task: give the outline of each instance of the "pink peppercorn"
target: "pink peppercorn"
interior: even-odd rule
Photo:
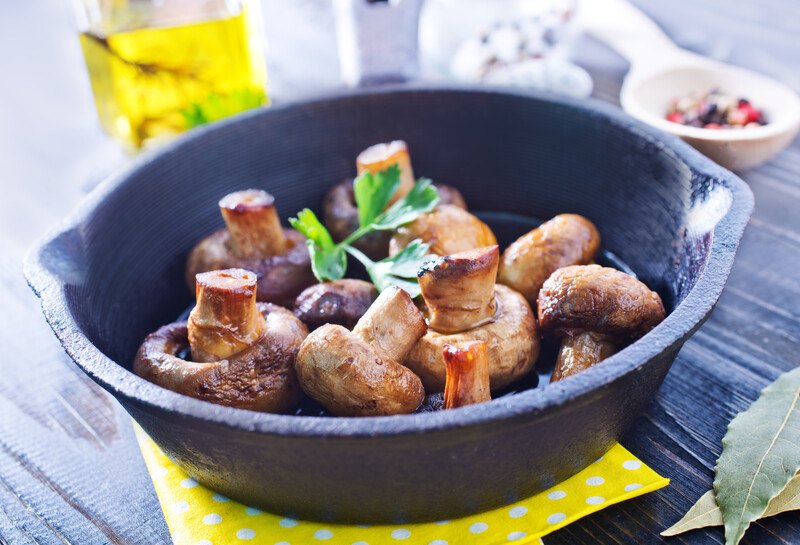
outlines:
[[[665,117],[668,121],[694,127],[710,129],[719,129],[755,127],[767,124],[764,114],[746,99],[733,96],[715,89],[703,95],[694,94],[675,98],[670,101]]]

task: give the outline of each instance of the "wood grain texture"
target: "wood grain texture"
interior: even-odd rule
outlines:
[[[0,168],[0,247],[4,249],[0,263],[0,340],[5,349],[0,378],[0,544],[169,544],[169,535],[132,434],[129,419],[116,402],[75,369],[53,337],[19,272],[24,249],[75,205],[85,190],[125,159],[114,143],[104,137],[97,126],[75,34],[71,30],[65,3],[33,0],[6,4],[0,22],[0,45],[7,51],[25,50],[26,55],[7,55],[0,62],[15,84],[0,86],[0,145],[4,150]],[[547,537],[546,544],[723,544],[721,529],[706,529],[665,539],[657,534],[680,518],[710,486],[721,439],[731,418],[755,399],[762,388],[782,372],[797,366],[800,336],[800,140],[768,165],[741,174],[755,192],[756,210],[743,242],[729,283],[712,317],[684,347],[654,402],[622,443],[673,483],[669,488],[600,512]],[[800,6],[791,0],[636,0],[682,46],[779,77],[800,90]],[[277,100],[289,100],[338,86],[330,1],[320,0],[265,0],[265,24],[271,47],[269,58],[273,90]],[[605,47],[587,39],[581,43],[579,61],[595,76],[595,96],[616,103],[626,64]],[[800,515],[787,513],[754,524],[742,543],[771,545],[800,543]]]

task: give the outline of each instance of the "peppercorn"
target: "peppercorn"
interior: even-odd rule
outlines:
[[[767,121],[762,111],[757,108],[746,98],[736,98],[717,89],[713,89],[703,96],[691,95],[672,99],[665,117],[668,121],[689,126],[711,129],[720,129],[754,127],[765,125]]]

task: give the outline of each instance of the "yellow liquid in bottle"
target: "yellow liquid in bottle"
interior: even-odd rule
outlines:
[[[258,37],[251,29],[247,10],[243,9],[237,16],[182,25],[135,29],[102,36],[89,32],[81,33],[81,42],[101,123],[106,132],[137,150],[153,138],[176,134],[194,126],[266,104],[266,71]]]

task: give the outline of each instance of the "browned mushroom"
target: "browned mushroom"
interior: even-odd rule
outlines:
[[[186,281],[193,290],[196,274],[208,271],[230,268],[240,268],[253,271],[258,277],[257,300],[289,306],[303,289],[316,281],[311,270],[309,253],[304,243],[305,239],[299,232],[281,226],[273,197],[264,191],[252,189],[230,193],[218,203],[227,228],[215,232],[198,243],[187,258]]]
[[[429,245],[431,253],[438,255],[451,255],[465,251],[497,244],[496,237],[489,227],[477,217],[463,209],[450,205],[439,204],[432,212],[422,215],[412,222],[398,229],[389,242],[389,255],[395,255],[412,241],[418,238]]]
[[[378,144],[364,150],[357,158],[357,173],[381,171],[395,164],[400,168],[401,182],[390,203],[394,202],[408,193],[414,185],[414,176],[407,145],[402,141],[395,141],[388,143]],[[332,188],[326,196],[323,204],[324,222],[334,239],[339,242],[359,228],[358,212],[354,197],[352,180],[345,180]],[[372,259],[377,260],[387,256],[389,241],[392,235],[392,231],[376,231],[366,235],[355,242],[354,246],[363,252]],[[439,194],[439,203],[452,205],[461,208],[466,208],[466,203],[458,190],[450,186],[436,184]]]
[[[444,409],[450,409],[484,402],[491,401],[488,357],[485,343],[481,341],[470,341],[456,344],[445,344],[443,354],[446,367],[446,379],[444,393]]]
[[[560,268],[572,265],[584,265],[593,262],[600,247],[600,235],[595,226],[584,217],[574,214],[560,214],[519,238],[504,251],[497,280],[524,295],[531,305],[535,304],[541,286],[553,272]]]
[[[365,314],[377,297],[378,293],[373,284],[362,280],[352,279],[343,279],[313,285],[303,291],[296,299],[294,305],[294,314],[312,330],[328,323],[337,324],[349,329],[353,328],[361,317]]]
[[[197,280],[198,301],[187,322],[168,324],[146,337],[137,354],[133,364],[134,372],[153,383],[188,396],[223,405],[265,412],[284,412],[296,405],[302,396],[294,368],[295,357],[307,332],[306,327],[289,311],[275,305],[256,302],[256,275],[249,271],[230,269],[199,274]],[[190,361],[179,355],[188,347],[192,356]]]
[[[636,340],[648,332],[665,318],[665,309],[659,296],[636,278],[617,270],[596,265],[577,265],[560,269],[551,275],[543,285],[538,297],[538,309],[539,323],[544,333],[564,338],[558,360],[551,381],[557,381],[582,371],[614,353],[618,347]]]
[[[382,292],[352,332],[339,325],[327,324],[310,333],[300,348],[295,365],[300,383],[305,392],[333,414],[348,416],[370,416],[412,413],[422,404],[425,393],[420,379],[401,363],[406,354],[427,329],[422,315],[406,292],[393,286]]]
[[[535,318],[528,303],[520,294],[505,286],[494,284],[500,255],[496,245],[436,259],[422,267],[418,276],[430,327],[427,333],[416,343],[404,363],[421,378],[428,393],[440,392],[445,388],[446,366],[443,353],[445,344],[456,344],[471,341],[484,341],[487,350],[491,390],[496,391],[510,384],[531,371],[539,352],[539,341]]]

